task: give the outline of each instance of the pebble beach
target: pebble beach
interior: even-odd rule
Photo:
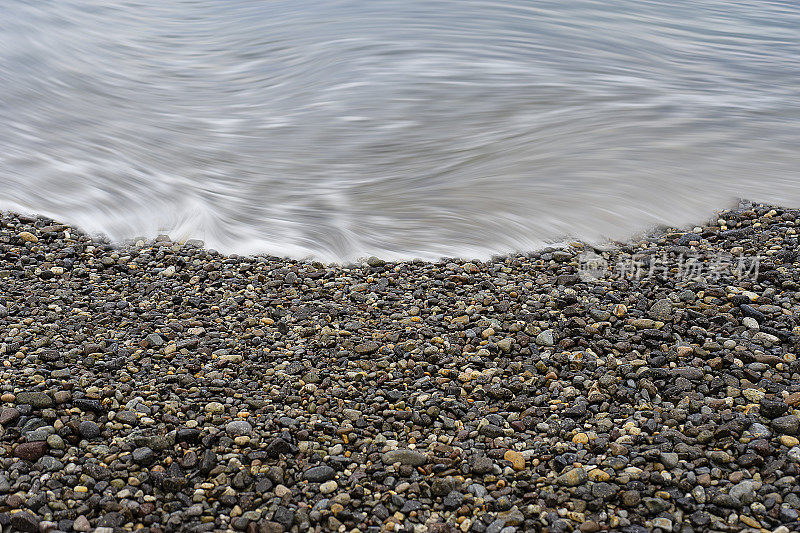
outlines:
[[[352,532],[509,533],[529,531],[791,532],[800,530],[800,345],[800,211],[745,203],[696,228],[663,228],[635,239],[596,248],[578,242],[484,262],[451,259],[389,263],[375,257],[349,267],[277,258],[222,255],[195,242],[175,243],[166,236],[118,245],[46,218],[0,213],[0,526],[3,532]],[[720,257],[747,258],[743,270],[720,268]],[[595,274],[586,275],[590,253]]]

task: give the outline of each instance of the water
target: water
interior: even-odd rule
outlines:
[[[495,253],[529,250],[566,236],[595,240],[622,238],[650,225],[698,222],[740,197],[800,207],[800,5],[793,1],[677,0],[595,0],[547,1],[525,0],[126,0],[3,0],[0,16],[0,208],[44,214],[119,239],[168,231],[175,238],[194,237],[221,251],[349,260],[374,254],[389,258],[487,257]]]

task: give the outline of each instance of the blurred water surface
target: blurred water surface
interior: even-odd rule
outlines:
[[[195,237],[222,251],[345,260],[371,255],[392,258],[458,256],[484,258],[494,253],[531,249],[566,235],[587,239],[622,238],[651,224],[701,221],[739,197],[800,206],[800,4],[793,1],[681,0],[479,0],[3,0],[0,10],[0,208],[45,214],[118,239],[167,231],[174,237]]]

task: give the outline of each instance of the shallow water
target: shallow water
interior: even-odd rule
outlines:
[[[391,258],[458,256],[484,258],[494,253],[529,250],[566,235],[592,240],[624,237],[655,223],[681,224],[700,221],[740,197],[800,207],[800,5],[792,1],[486,0],[269,1],[265,0],[64,0],[45,2],[4,0],[0,13],[0,208],[40,213],[119,239],[168,231],[174,238],[197,237],[221,251],[344,260],[373,255]]]

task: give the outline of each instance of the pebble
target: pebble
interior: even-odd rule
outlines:
[[[80,422],[79,427],[79,433],[85,438],[90,440],[99,437],[102,431],[98,424],[92,421],[85,420]]]
[[[225,429],[227,434],[234,437],[239,436],[249,436],[252,431],[252,425],[246,421],[239,420],[237,421],[232,421],[226,424]]]
[[[329,494],[333,492],[338,488],[338,483],[334,480],[330,480],[325,482],[321,483],[319,489],[322,494]]]
[[[554,335],[552,330],[547,329],[543,331],[538,334],[535,340],[537,345],[549,347],[554,345]]]
[[[800,440],[796,437],[788,435],[783,435],[780,437],[780,441],[783,446],[790,447],[796,446],[800,444]]]
[[[304,472],[304,478],[310,482],[321,483],[333,479],[337,472],[332,468],[326,465],[321,465],[319,466],[311,467]]]
[[[520,471],[525,469],[525,460],[524,456],[520,453],[516,451],[512,450],[507,450],[504,454],[503,458],[508,461],[512,463],[514,470]]]
[[[555,481],[560,485],[572,487],[586,483],[588,480],[588,475],[585,469],[581,468],[574,468],[561,475]]]
[[[414,450],[406,449],[399,449],[387,452],[383,454],[382,459],[385,464],[402,463],[400,464],[415,466],[421,466],[427,462],[427,457],[423,454]]]

